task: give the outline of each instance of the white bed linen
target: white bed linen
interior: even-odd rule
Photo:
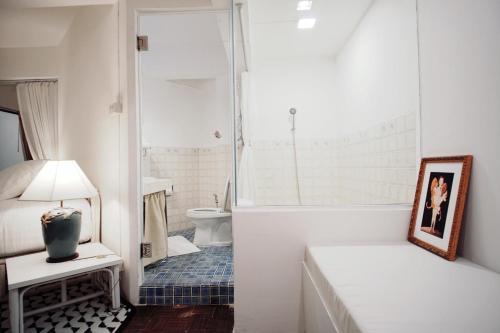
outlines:
[[[43,213],[59,205],[59,202],[19,201],[17,198],[0,201],[0,258],[3,257],[13,256],[24,253],[44,250],[45,248],[42,234],[40,218]],[[82,225],[80,237],[80,242],[84,242],[90,240],[92,227],[91,210],[89,203],[83,199],[78,200],[68,200],[63,202],[65,206],[82,210]]]
[[[392,333],[421,332],[458,333],[489,333],[500,332],[500,275],[461,258],[454,262],[447,261],[425,250],[411,244],[387,245],[311,247],[307,248],[305,263],[340,333]]]

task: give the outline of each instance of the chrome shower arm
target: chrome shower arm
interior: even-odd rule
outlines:
[[[289,112],[292,118],[292,126],[291,130],[294,131],[295,131],[295,115],[297,111],[296,109],[292,107],[292,108],[289,109]]]

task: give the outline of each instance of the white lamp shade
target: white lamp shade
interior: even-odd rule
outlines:
[[[97,195],[97,191],[75,161],[71,160],[67,161],[48,161],[43,167],[26,189],[19,199],[20,200],[47,201],[58,201],[74,199],[89,198],[93,197]]]

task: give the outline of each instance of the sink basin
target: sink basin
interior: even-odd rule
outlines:
[[[143,182],[142,186],[143,190],[143,195],[147,195],[153,193],[162,191],[166,191],[167,196],[172,194],[173,192],[173,184],[171,179],[166,178],[144,177],[143,178]]]

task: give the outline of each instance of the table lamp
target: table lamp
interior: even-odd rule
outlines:
[[[97,195],[97,191],[75,161],[69,160],[67,161],[48,161],[42,168],[20,197],[19,200],[41,201],[60,201],[60,207],[55,208],[43,214],[41,218],[43,238],[49,255],[46,261],[50,263],[62,262],[74,259],[78,257],[76,250],[79,241],[81,228],[81,211],[68,207],[63,207],[63,200],[90,198]]]

